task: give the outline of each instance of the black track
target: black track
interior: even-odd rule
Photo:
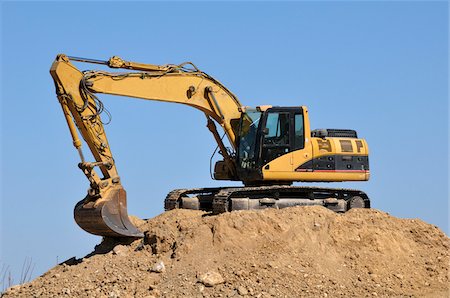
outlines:
[[[165,211],[180,208],[185,208],[182,203],[184,198],[194,198],[198,199],[198,204],[196,208],[188,207],[186,209],[199,209],[217,214],[229,211],[248,209],[281,208],[293,206],[321,205],[338,212],[345,212],[352,208],[370,208],[370,200],[366,194],[360,190],[312,187],[307,187],[275,185],[276,186],[244,187],[199,188],[193,189],[177,189],[170,192],[165,199]],[[237,207],[232,203],[234,199],[238,201],[243,198],[246,201],[245,208]]]

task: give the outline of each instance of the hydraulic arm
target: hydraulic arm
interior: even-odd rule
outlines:
[[[93,234],[116,236],[143,236],[129,221],[126,209],[126,193],[122,186],[107,139],[102,118],[103,104],[94,93],[102,93],[184,104],[191,106],[204,112],[207,119],[207,125],[218,144],[228,170],[230,180],[236,180],[236,171],[234,161],[230,156],[217,131],[214,121],[222,126],[232,146],[236,148],[236,136],[240,118],[240,103],[232,93],[220,83],[188,62],[180,65],[166,65],[162,66],[124,61],[116,56],[107,61],[103,61],[66,56],[61,54],[57,57],[50,70],[55,83],[57,96],[62,108],[73,139],[73,143],[80,155],[81,161],[78,165],[90,182],[89,194],[75,207],[75,219],[82,228]],[[112,68],[119,68],[139,71],[132,71],[117,73],[102,71],[92,71],[80,72],[70,61],[105,64]],[[95,159],[95,163],[85,161],[77,131],[77,127]],[[101,170],[102,178],[95,172],[96,166]]]

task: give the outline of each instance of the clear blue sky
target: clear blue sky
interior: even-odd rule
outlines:
[[[57,53],[100,59],[118,55],[127,60],[157,64],[180,63],[189,60],[230,88],[246,106],[265,104],[289,106],[308,105],[313,128],[353,128],[369,142],[372,179],[368,182],[333,184],[325,186],[360,188],[371,196],[373,207],[403,218],[418,218],[438,226],[448,234],[448,6],[445,2],[263,2],[214,3],[210,2],[93,2],[64,3],[54,2],[2,2],[1,9],[1,263],[9,265],[16,279],[26,257],[31,257],[36,265],[34,274],[41,274],[59,261],[88,254],[101,239],[81,230],[73,220],[73,207],[85,194],[89,183],[77,167],[79,161],[55,94],[49,68]],[[107,130],[122,181],[128,193],[129,213],[148,218],[161,213],[166,193],[175,188],[230,185],[209,180],[209,157],[216,146],[200,112],[185,106],[102,95],[103,101],[112,114],[112,121]],[[80,69],[96,69],[95,65],[84,64]]]

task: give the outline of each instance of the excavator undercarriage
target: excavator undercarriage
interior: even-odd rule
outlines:
[[[308,187],[277,185],[271,186],[249,187],[231,187],[209,188],[185,189],[177,189],[172,191],[167,195],[164,205],[166,211],[179,208],[184,209],[202,210],[218,214],[231,211],[273,208],[279,209],[288,207],[299,206],[307,206],[320,205],[336,212],[345,212],[353,208],[370,208],[370,201],[367,195],[363,192],[359,190],[312,187]]]

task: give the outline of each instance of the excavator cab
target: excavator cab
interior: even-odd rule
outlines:
[[[237,164],[237,169],[238,175],[247,185],[256,182],[262,183],[263,179],[262,168],[272,161],[278,158],[296,150],[303,149],[304,145],[304,126],[303,111],[302,107],[258,107],[255,109],[248,109],[241,115],[240,129],[238,137]]]
[[[237,139],[237,180],[243,181],[245,185],[290,184],[294,181],[315,182],[364,181],[369,180],[368,146],[364,139],[358,138],[356,131],[345,129],[320,129],[311,131],[307,108],[303,106],[297,107],[278,107],[262,106],[255,109],[247,109],[242,113],[239,132]]]

